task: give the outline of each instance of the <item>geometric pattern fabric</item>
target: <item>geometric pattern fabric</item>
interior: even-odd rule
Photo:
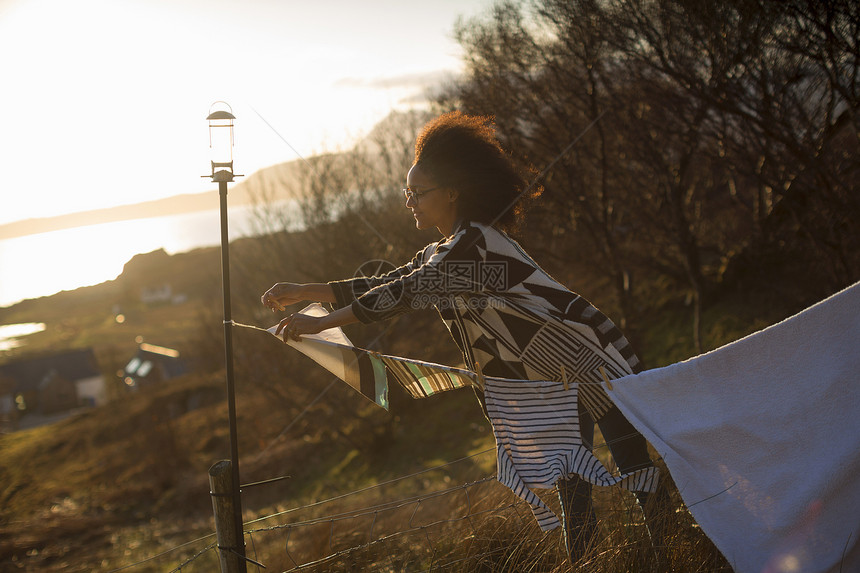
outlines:
[[[383,275],[330,282],[339,308],[350,304],[358,320],[367,323],[387,319],[412,310],[435,307],[462,353],[467,367],[474,371],[478,362],[485,375],[505,378],[587,383],[581,398],[594,419],[598,421],[613,404],[600,386],[602,367],[610,379],[641,371],[639,361],[627,340],[613,323],[593,305],[552,278],[512,239],[494,227],[472,222],[463,222],[453,236],[425,247],[410,262]]]

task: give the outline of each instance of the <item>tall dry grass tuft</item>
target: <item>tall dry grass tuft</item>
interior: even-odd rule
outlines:
[[[453,544],[449,554],[444,556],[431,571],[474,572],[560,572],[569,570],[561,535],[556,531],[545,534],[539,530],[527,506],[520,504],[509,510],[488,515],[479,522],[472,533]]]
[[[570,563],[561,529],[541,532],[528,505],[492,479],[466,488],[455,487],[438,497],[429,491],[422,502],[386,505],[392,500],[383,492],[374,492],[350,503],[352,509],[339,503],[291,518],[292,527],[253,533],[263,563],[282,571],[351,572],[355,571],[485,573],[611,573],[626,572],[649,573],[731,573],[731,567],[695,523],[668,479],[665,486],[670,493],[659,507],[649,509],[648,527],[641,509],[631,493],[615,487],[594,489],[599,532],[580,560]],[[538,492],[551,508],[559,510],[556,490]],[[360,512],[355,506],[379,508],[373,513]]]
[[[507,510],[489,514],[475,521],[473,530],[463,537],[452,536],[438,546],[438,550],[445,548],[429,571],[475,572],[506,572],[535,573],[539,572],[616,573],[620,572],[659,573],[675,572],[728,573],[732,570],[721,554],[699,528],[681,502],[670,480],[666,480],[665,487],[672,493],[661,507],[649,509],[649,527],[645,525],[642,511],[632,494],[619,488],[595,488],[595,505],[598,518],[599,533],[582,558],[575,563],[569,561],[560,529],[544,533],[538,528],[527,505],[519,503]],[[508,492],[497,490],[484,501],[487,505],[504,506],[510,502],[511,496]],[[541,496],[553,507],[557,507],[554,490]],[[660,537],[650,535],[652,530],[660,532]],[[655,495],[650,503],[658,503]]]

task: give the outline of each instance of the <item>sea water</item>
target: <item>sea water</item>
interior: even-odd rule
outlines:
[[[215,210],[90,225],[0,240],[0,307],[9,306],[23,300],[41,297],[115,279],[122,271],[124,266],[134,255],[164,249],[169,255],[189,251],[196,248],[221,245],[220,211]],[[259,211],[252,206],[237,206],[228,209],[229,240],[259,234]]]

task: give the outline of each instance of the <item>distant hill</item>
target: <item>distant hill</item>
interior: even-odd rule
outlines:
[[[50,217],[29,219],[0,225],[0,240],[69,228],[121,221],[187,213],[219,209],[218,190],[192,194],[183,194],[161,199],[139,203],[73,213]],[[288,180],[295,175],[297,161],[290,161],[259,170],[243,180],[239,180],[228,192],[229,204],[235,206],[247,204],[262,198],[276,199],[288,197]]]
[[[218,209],[219,202],[217,189],[203,193],[185,194],[139,203],[49,217],[28,219],[0,225],[0,240],[69,228],[121,221]],[[245,178],[240,179],[229,189],[229,205],[236,206],[257,202],[291,198],[294,180],[302,167],[315,163],[313,157],[276,164],[259,170]],[[378,154],[381,148],[398,149],[405,145],[410,152],[414,135],[431,116],[430,112],[413,110],[408,112],[393,111],[376,125],[363,139],[356,144],[356,149],[370,156]]]

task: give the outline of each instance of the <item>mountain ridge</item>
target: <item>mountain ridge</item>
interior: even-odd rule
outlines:
[[[206,192],[179,194],[160,199],[40,218],[33,218],[0,224],[0,240],[90,225],[219,209],[218,191],[214,189]],[[259,201],[268,201],[292,198],[290,180],[298,175],[303,164],[308,165],[320,156],[290,160],[259,169],[230,188],[228,194],[230,206],[246,205]],[[407,133],[411,139],[421,125],[431,117],[427,112],[411,110],[405,112],[393,111],[356,144],[355,148],[369,155],[375,155],[380,145],[397,146],[402,144],[402,136]],[[336,155],[343,152],[335,151],[324,155]]]
[[[218,191],[214,189],[206,192],[179,194],[159,199],[71,213],[41,218],[33,218],[0,224],[0,240],[78,227],[121,221],[190,213],[218,209],[220,205]],[[271,187],[271,178],[280,181],[292,174],[292,170],[295,160],[264,168],[252,174],[244,181],[239,182],[228,191],[229,206],[247,205],[253,202]]]

